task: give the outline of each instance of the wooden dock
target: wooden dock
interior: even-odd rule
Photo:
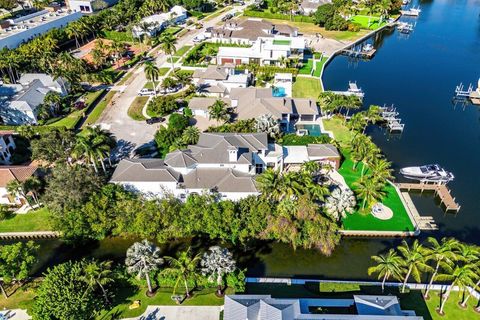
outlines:
[[[397,185],[399,189],[408,191],[413,190],[422,192],[425,191],[434,191],[439,198],[441,202],[445,207],[447,211],[453,211],[457,212],[460,210],[461,206],[456,202],[454,197],[452,197],[450,190],[445,184],[418,183],[398,183]]]
[[[423,231],[429,231],[438,230],[438,227],[435,222],[432,216],[421,216],[415,206],[408,192],[401,192],[401,196],[407,209],[410,213],[414,221],[417,228]]]
[[[354,57],[372,59],[376,52],[376,49],[372,49],[367,51],[351,49],[344,49],[342,52],[342,54],[350,57]]]

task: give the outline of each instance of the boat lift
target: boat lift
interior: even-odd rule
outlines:
[[[363,100],[365,94],[362,89],[358,87],[356,82],[349,81],[349,87],[347,91],[331,91],[332,93],[342,95],[350,96],[352,95],[357,97],[361,99],[359,100]]]
[[[390,133],[395,132],[403,132],[405,125],[406,124],[401,123],[401,118],[398,118],[399,114],[396,110],[396,109],[393,105],[389,106],[384,105],[384,107],[380,107],[381,115],[382,120],[386,123],[386,127],[387,127]]]

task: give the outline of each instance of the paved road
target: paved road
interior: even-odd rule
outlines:
[[[127,86],[121,86],[121,90],[116,93],[97,123],[103,128],[111,131],[116,137],[120,144],[125,145],[125,150],[130,150],[152,142],[155,133],[161,124],[148,125],[143,121],[136,121],[130,118],[127,113],[129,107],[136,97],[139,90],[143,88],[147,81],[143,71],[143,67],[141,66],[133,70],[134,74],[127,82]],[[235,6],[234,8],[223,13],[219,16],[209,21],[202,21],[204,28],[197,30],[192,30],[180,38],[177,38],[177,49],[187,45],[192,45],[195,36],[205,31],[206,28],[214,26],[227,14],[242,10],[246,6]],[[166,62],[167,58],[163,53],[160,53],[155,62],[157,66],[161,66]]]

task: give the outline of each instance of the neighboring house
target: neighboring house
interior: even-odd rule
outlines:
[[[167,154],[164,160],[158,159],[130,159],[122,160],[117,167],[110,182],[119,184],[130,190],[152,196],[163,196],[171,194],[180,199],[185,199],[190,194],[216,191],[222,198],[237,200],[253,195],[259,194],[255,184],[255,175],[263,172],[268,168],[282,171],[285,167],[297,166],[307,161],[328,162],[341,160],[337,150],[337,159],[333,154],[332,145],[314,145],[304,146],[308,150],[303,153],[304,157],[290,157],[289,163],[284,163],[292,151],[286,147],[275,144],[269,144],[267,134],[263,133],[201,133],[197,144],[188,146],[187,150],[178,150]]]
[[[333,3],[332,2],[331,0],[303,0],[300,6],[300,11],[306,15],[310,15],[315,14],[319,6],[329,3]]]
[[[141,19],[140,23],[136,25],[132,28],[132,32],[135,37],[139,38],[143,35],[146,35],[150,37],[154,36],[165,28],[170,25],[180,24],[184,23],[187,18],[187,9],[177,5],[172,7],[169,12],[152,15]]]
[[[415,312],[410,310],[402,310],[397,296],[354,295],[352,299],[342,299],[326,298],[322,299],[308,298],[291,299],[273,298],[269,295],[227,295],[225,298],[223,319],[226,320],[300,320],[302,319],[307,320],[341,320],[403,320],[423,320],[422,316],[416,316]],[[311,310],[321,309],[325,312],[317,313],[311,313]]]
[[[65,8],[54,11],[44,10],[14,19],[5,20],[0,26],[0,49],[6,47],[13,50],[21,44],[41,35],[54,28],[60,28],[66,26],[68,23],[79,19],[83,14],[79,11],[72,11]]]
[[[225,23],[222,27],[209,29],[205,34],[210,40],[210,42],[215,42],[250,45],[254,44],[258,38],[263,37],[263,38],[276,36],[297,37],[298,35],[298,29],[285,24],[280,24],[276,25],[264,20],[251,18],[244,20],[231,20]]]
[[[305,39],[302,37],[294,37],[277,36],[273,37],[258,37],[251,47],[220,47],[217,56],[217,64],[223,65],[226,64],[233,64],[237,65],[242,64],[273,65],[278,65],[282,58],[297,58],[303,61],[303,55],[306,48]]]
[[[38,167],[29,165],[27,166],[0,166],[0,204],[13,205],[21,205],[26,202],[25,198],[19,195],[13,195],[9,194],[7,190],[7,186],[10,182],[15,180],[21,182],[25,181],[32,176],[36,174]]]
[[[0,100],[0,115],[4,123],[9,125],[36,124],[37,122],[38,107],[43,103],[44,99],[48,92],[53,91],[57,92],[62,95],[67,95],[68,85],[62,78],[55,79],[47,74],[32,74],[23,74],[16,85],[0,85],[0,96],[4,96]]]
[[[69,9],[75,11],[79,11],[83,13],[90,13],[101,10],[105,8],[113,5],[119,2],[117,1],[119,0],[66,0],[66,3]]]
[[[193,97],[189,102],[189,107],[192,111],[193,115],[197,116],[201,116],[207,118],[209,118],[209,107],[213,105],[219,98],[209,97]],[[224,102],[228,108],[231,106],[231,100],[227,98],[221,98],[220,100]]]
[[[196,69],[192,77],[193,82],[196,86],[198,93],[213,97],[217,97],[219,98],[224,97],[229,94],[230,90],[234,88],[247,88],[251,81],[251,74],[246,70],[240,73],[235,71],[235,66],[231,65],[219,66],[211,65],[204,69]]]
[[[0,131],[0,164],[11,164],[11,157],[13,152],[16,147],[13,136],[13,131]]]

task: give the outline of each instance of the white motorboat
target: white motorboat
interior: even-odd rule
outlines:
[[[451,172],[445,171],[442,167],[437,164],[429,164],[429,165],[401,168],[400,172],[404,177],[409,179],[422,181],[435,182],[441,182],[445,183],[453,180],[454,176]]]
[[[372,44],[368,43],[367,43],[362,47],[362,51],[367,53],[372,51],[373,49],[374,51],[374,46]]]
[[[400,10],[400,12],[402,15],[409,16],[419,16],[421,9],[419,8],[413,8],[415,7],[405,10]]]

